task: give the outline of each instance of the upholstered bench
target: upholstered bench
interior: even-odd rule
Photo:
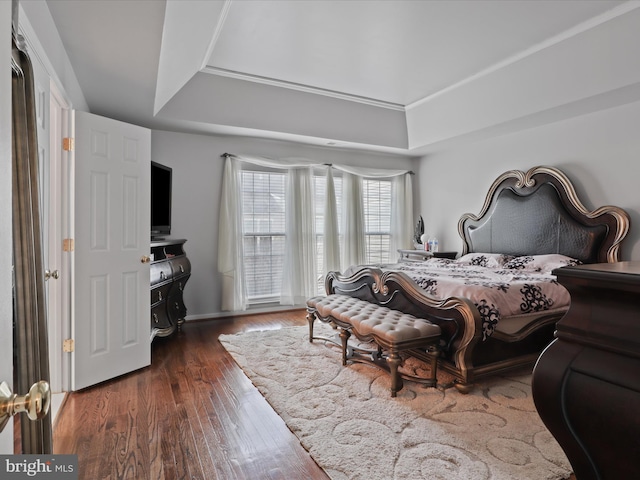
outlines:
[[[315,297],[307,300],[307,318],[309,325],[309,342],[319,337],[314,337],[314,322],[316,318],[338,328],[341,341],[343,366],[347,364],[347,360],[372,364],[389,372],[391,377],[391,396],[395,397],[397,392],[403,388],[402,378],[418,381],[428,386],[436,386],[437,357],[439,352],[440,327],[426,320],[346,295],[333,294],[326,296]],[[401,352],[418,348],[429,353],[431,360],[431,377],[424,379],[400,373],[398,369],[402,363]],[[378,347],[376,352],[347,346],[352,332],[359,340],[374,342]],[[381,361],[386,358],[386,362]]]

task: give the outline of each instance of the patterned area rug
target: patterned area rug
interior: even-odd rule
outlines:
[[[531,394],[529,374],[500,377],[484,381],[469,394],[463,395],[453,388],[444,390],[425,387],[407,380],[396,398],[391,398],[389,375],[375,368],[361,363],[342,367],[340,349],[322,341],[309,342],[307,327],[290,327],[280,330],[260,331],[220,336],[220,341],[318,464],[335,480],[353,479],[506,480],[522,479],[557,480],[569,478],[571,467],[560,447],[544,426],[535,409]],[[322,324],[316,326],[316,334],[331,335],[331,329]],[[412,359],[414,371],[429,368]]]

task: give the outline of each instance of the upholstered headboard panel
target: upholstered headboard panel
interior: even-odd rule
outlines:
[[[585,263],[609,262],[618,260],[620,243],[628,231],[630,219],[624,210],[614,207],[602,207],[592,212],[587,211],[579,200],[571,183],[563,173],[551,167],[535,167],[527,172],[509,171],[498,178],[491,187],[482,210],[478,216],[466,214],[461,217],[458,230],[463,239],[463,253],[473,252],[502,253],[513,255],[529,255],[559,253],[578,259]]]

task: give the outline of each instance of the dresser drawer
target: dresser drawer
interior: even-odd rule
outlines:
[[[155,288],[151,289],[151,296],[150,300],[151,302],[151,306],[164,301],[170,296],[172,288],[174,284],[170,283],[166,283],[159,286]]]
[[[191,275],[184,275],[184,276],[176,278],[170,287],[168,294],[169,297],[182,296],[185,286],[187,282]]]
[[[169,262],[161,262],[159,263],[151,264],[150,269],[150,282],[151,286],[171,280],[173,276],[172,270],[171,266]]]
[[[174,277],[177,277],[190,274],[191,270],[191,266],[190,262],[186,256],[179,256],[181,257],[176,257],[170,260],[170,262]]]
[[[166,305],[165,303],[162,303],[151,309],[151,329],[160,329],[172,327],[173,323],[171,321],[167,312]]]
[[[184,319],[186,315],[187,311],[183,301],[182,296],[172,296],[167,302],[167,310],[170,321],[175,324],[180,320]]]

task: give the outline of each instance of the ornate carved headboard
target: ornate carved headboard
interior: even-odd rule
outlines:
[[[558,253],[580,260],[584,263],[601,263],[618,261],[620,245],[628,232],[630,223],[628,214],[620,207],[604,206],[589,212],[579,199],[571,182],[561,171],[552,167],[537,166],[525,172],[517,170],[508,171],[498,177],[489,190],[479,215],[465,214],[459,219],[458,230],[463,240],[463,255],[470,252],[501,253],[515,255],[532,255]]]

